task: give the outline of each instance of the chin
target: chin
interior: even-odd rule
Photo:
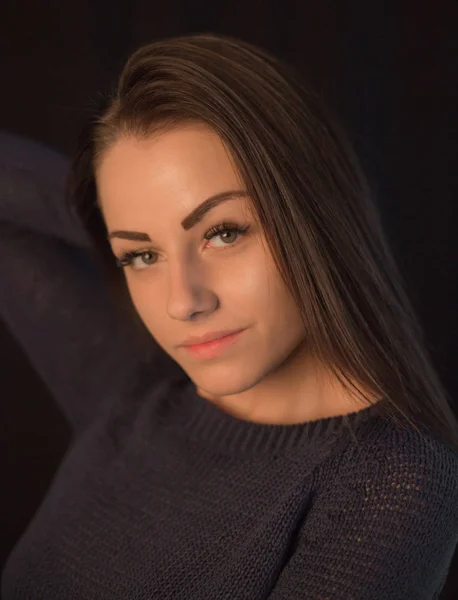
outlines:
[[[210,373],[212,369],[208,368],[207,372],[196,374],[197,373],[186,372],[200,393],[207,396],[216,398],[229,396],[241,393],[252,388],[260,382],[263,378],[263,374],[247,373],[244,374],[239,371],[235,376],[232,374],[236,369],[231,369],[232,373],[218,373],[214,371]]]

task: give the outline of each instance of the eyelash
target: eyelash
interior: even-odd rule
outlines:
[[[225,233],[236,233],[240,236],[245,235],[249,229],[249,225],[241,227],[233,223],[221,222],[214,226],[204,234],[203,238],[209,241],[215,237],[217,237]],[[118,259],[115,260],[118,267],[123,268],[130,267],[134,259],[148,253],[153,254],[157,254],[151,250],[139,250],[141,251],[126,252]],[[230,244],[226,246],[231,247],[237,243],[237,241]],[[153,265],[145,265],[145,267]]]

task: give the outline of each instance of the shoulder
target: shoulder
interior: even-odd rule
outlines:
[[[437,590],[442,588],[458,539],[458,461],[456,452],[427,431],[405,428],[383,418],[377,417],[356,428],[352,441],[345,444],[344,436],[339,450],[327,463],[322,475],[321,485],[314,496],[300,538],[301,544],[288,567],[299,578],[302,589],[309,585],[311,568],[316,570],[321,592],[329,590],[324,586],[332,584],[321,575],[334,572],[337,564],[339,582],[353,592],[355,598],[437,598]]]
[[[439,505],[454,505],[458,512],[458,450],[452,447],[424,427],[402,426],[386,419],[376,418],[371,420],[355,433],[355,438],[338,458],[338,474],[344,479],[355,481],[364,481],[384,490],[386,494],[395,494],[402,490],[411,497],[435,499]]]

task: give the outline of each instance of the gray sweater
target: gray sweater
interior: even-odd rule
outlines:
[[[100,273],[88,254],[89,241],[64,208],[63,183],[68,164],[62,157],[34,143],[0,134],[0,314],[26,352],[72,427],[72,442],[43,501],[8,560],[2,574],[2,600],[144,600],[148,599],[237,600],[437,600],[445,580],[458,539],[458,453],[428,431],[399,427],[378,413],[382,402],[349,415],[290,425],[259,424],[238,419],[197,395],[190,379],[151,342],[151,352],[144,353],[135,329],[117,315]]]

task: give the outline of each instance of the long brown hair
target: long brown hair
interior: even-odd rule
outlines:
[[[133,52],[121,73],[118,85],[83,131],[74,160],[70,182],[71,204],[87,229],[120,294],[126,287],[106,238],[107,233],[97,201],[94,171],[101,154],[123,134],[146,137],[157,131],[189,121],[204,122],[218,134],[229,149],[242,176],[279,271],[299,307],[307,333],[308,349],[348,388],[370,401],[364,389],[385,400],[386,415],[400,423],[402,416],[418,430],[418,424],[435,431],[458,448],[458,422],[426,348],[421,329],[385,237],[374,198],[354,152],[338,120],[317,93],[293,69],[253,45],[228,36],[208,34],[196,34],[155,41]]]

